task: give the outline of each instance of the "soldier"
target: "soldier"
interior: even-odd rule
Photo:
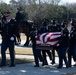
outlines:
[[[52,56],[50,50],[42,50],[42,54],[44,58],[45,62],[45,65],[49,65],[48,64],[46,56],[46,52],[47,53],[50,59],[51,60],[52,60]],[[49,20],[45,19],[43,24],[43,28],[41,29],[41,33],[45,33],[48,32],[49,26],[48,25],[48,21]]]
[[[57,22],[56,18],[55,17],[52,21],[52,23],[48,30],[50,31],[48,32],[61,32],[61,27]],[[57,47],[53,47],[52,54],[52,60],[51,64],[55,64],[55,49],[57,52]]]
[[[59,59],[59,66],[57,67],[58,69],[62,68],[63,64],[63,59],[66,65],[66,68],[68,68],[68,62],[66,57],[66,53],[68,49],[69,45],[69,32],[67,28],[68,23],[65,23],[64,26],[64,28],[61,33],[61,37],[58,45],[59,45],[58,51]]]
[[[70,46],[68,52],[68,57],[69,67],[71,67],[71,61],[72,55],[75,62],[76,62],[76,20],[73,21],[73,26],[71,27],[70,36]],[[76,66],[76,63],[75,64],[74,66]]]
[[[48,24],[48,20],[46,18],[43,22],[43,26],[40,30],[40,32],[41,34],[47,32],[48,32],[48,28],[49,28]]]
[[[1,50],[1,56],[2,58],[0,67],[1,66],[5,66],[6,64],[6,55],[5,53],[7,49],[8,47],[9,49],[11,62],[10,63],[10,67],[14,67],[15,65],[15,56],[14,47],[14,43],[17,36],[17,40],[20,41],[20,37],[18,33],[18,28],[14,20],[12,19],[11,18],[11,12],[9,11],[7,11],[5,17],[7,18],[5,19],[7,20],[3,21],[1,30],[2,32],[1,31],[2,35],[2,39]]]
[[[39,32],[38,31],[37,27],[35,25],[33,28],[33,31],[31,31],[31,36],[32,44],[32,48],[34,56],[35,62],[35,66],[33,67],[39,67],[39,59],[42,63],[42,67],[45,63],[44,62],[44,58],[42,57],[41,52],[40,50],[36,49],[36,43],[35,36],[37,36]]]

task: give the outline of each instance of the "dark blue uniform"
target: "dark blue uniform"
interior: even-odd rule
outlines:
[[[31,33],[32,46],[33,54],[34,54],[35,64],[37,64],[33,67],[39,67],[39,59],[41,61],[44,66],[44,59],[41,54],[41,51],[37,49],[36,48],[36,43],[35,36],[39,35],[38,34],[38,31],[33,30]]]
[[[76,26],[72,26],[70,33],[70,44],[68,52],[68,59],[69,65],[71,68],[71,61],[72,55],[75,62],[76,60]]]
[[[66,53],[68,49],[69,45],[69,32],[67,28],[65,28],[62,30],[62,34],[59,42],[60,45],[58,49],[59,60],[59,64],[58,68],[62,68],[63,64],[63,59],[66,65],[67,68],[68,66],[68,62],[66,57]]]
[[[11,61],[10,66],[14,66],[15,62],[15,58],[14,49],[14,43],[17,36],[18,40],[20,37],[18,33],[18,28],[14,20],[12,19],[8,21],[4,20],[6,21],[3,21],[1,30],[2,32],[1,31],[2,36],[2,40],[1,49],[1,54],[2,58],[1,65],[4,66],[6,65],[6,57],[5,53],[7,49],[8,48],[9,48],[10,56]]]

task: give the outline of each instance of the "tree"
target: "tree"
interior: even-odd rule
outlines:
[[[17,1],[15,0],[10,0],[10,4],[12,7],[16,7],[17,5]]]
[[[48,3],[50,3],[54,5],[58,5],[59,4],[61,0],[48,0]]]
[[[6,11],[8,10],[12,10],[11,9],[10,5],[9,5],[5,3],[0,3],[0,15]]]

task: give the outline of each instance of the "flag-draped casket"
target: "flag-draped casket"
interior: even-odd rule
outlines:
[[[41,49],[48,50],[52,48],[52,47],[56,47],[59,41],[61,36],[61,32],[46,32],[48,33],[38,34],[39,35],[35,36],[36,42],[36,47],[37,49]]]

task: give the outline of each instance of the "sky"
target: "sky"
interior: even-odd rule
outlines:
[[[67,3],[65,2],[70,3],[76,3],[76,0],[61,0],[61,3]]]
[[[61,0],[61,4],[66,3],[66,2],[69,3],[76,3],[76,0]],[[7,3],[9,3],[10,0],[1,0]]]
[[[2,1],[8,4],[9,4],[9,1],[11,0],[0,0]]]

